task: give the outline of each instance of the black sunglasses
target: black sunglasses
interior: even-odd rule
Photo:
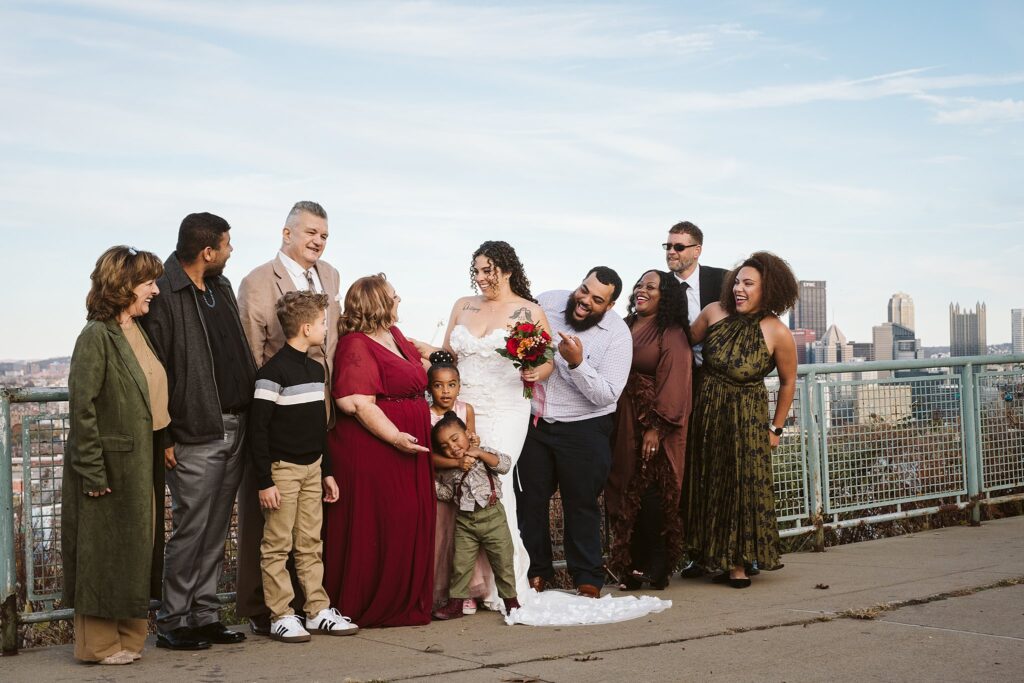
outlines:
[[[675,250],[677,252],[682,252],[689,248],[693,247],[702,246],[698,244],[664,243],[662,245],[663,249],[667,251],[671,250]]]

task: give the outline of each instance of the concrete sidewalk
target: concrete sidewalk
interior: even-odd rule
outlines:
[[[506,627],[497,614],[484,612],[455,621],[408,628],[367,630],[348,638],[316,638],[309,644],[287,645],[250,635],[248,642],[190,654],[148,648],[142,661],[121,668],[75,664],[69,646],[42,648],[0,660],[0,680],[7,681],[336,681],[405,680],[442,682],[555,681],[920,681],[959,680],[1022,681],[1024,672],[1024,516],[967,527],[956,527],[828,549],[828,553],[787,554],[783,571],[760,574],[749,589],[737,590],[700,580],[675,579],[661,597],[673,600],[673,608],[651,617],[613,625],[563,628]]]

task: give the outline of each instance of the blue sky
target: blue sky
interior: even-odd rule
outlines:
[[[690,219],[705,229],[704,263],[728,267],[756,249],[771,249],[789,260],[800,278],[828,280],[830,317],[854,341],[870,340],[871,326],[885,320],[888,296],[902,290],[914,297],[919,335],[927,346],[948,343],[948,303],[987,302],[989,343],[1009,341],[1010,308],[1024,307],[1024,193],[1024,4],[1008,2],[447,3],[443,2],[361,3],[107,0],[94,2],[7,2],[0,6],[0,260],[5,288],[0,359],[68,355],[83,321],[89,271],[104,248],[121,242],[169,255],[182,216],[206,209],[230,220],[235,251],[226,273],[235,282],[276,252],[284,216],[294,200],[314,199],[328,208],[331,234],[325,258],[341,270],[344,286],[360,275],[384,270],[403,296],[402,327],[409,334],[429,339],[468,284],[468,256],[483,239],[505,239],[517,248],[536,291],[574,287],[590,265],[611,264],[631,284],[644,269],[664,265],[659,245],[673,222]]]

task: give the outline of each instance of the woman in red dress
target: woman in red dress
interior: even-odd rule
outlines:
[[[418,352],[395,325],[400,298],[382,274],[358,279],[347,292],[339,327],[332,395],[339,409],[338,422],[327,438],[333,470],[341,491],[339,501],[327,507],[324,553],[324,584],[333,604],[362,628],[428,624],[431,619],[435,517],[436,507],[429,448],[430,418],[424,395],[428,381]]]

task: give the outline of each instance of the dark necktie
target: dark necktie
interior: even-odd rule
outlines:
[[[304,273],[305,277],[308,287],[308,291],[316,293],[316,289],[312,277],[310,270],[306,270]]]
[[[682,295],[682,310],[685,316],[689,317],[688,308],[689,310],[689,305],[687,293],[690,287],[689,283],[685,281],[680,281],[680,291]]]

